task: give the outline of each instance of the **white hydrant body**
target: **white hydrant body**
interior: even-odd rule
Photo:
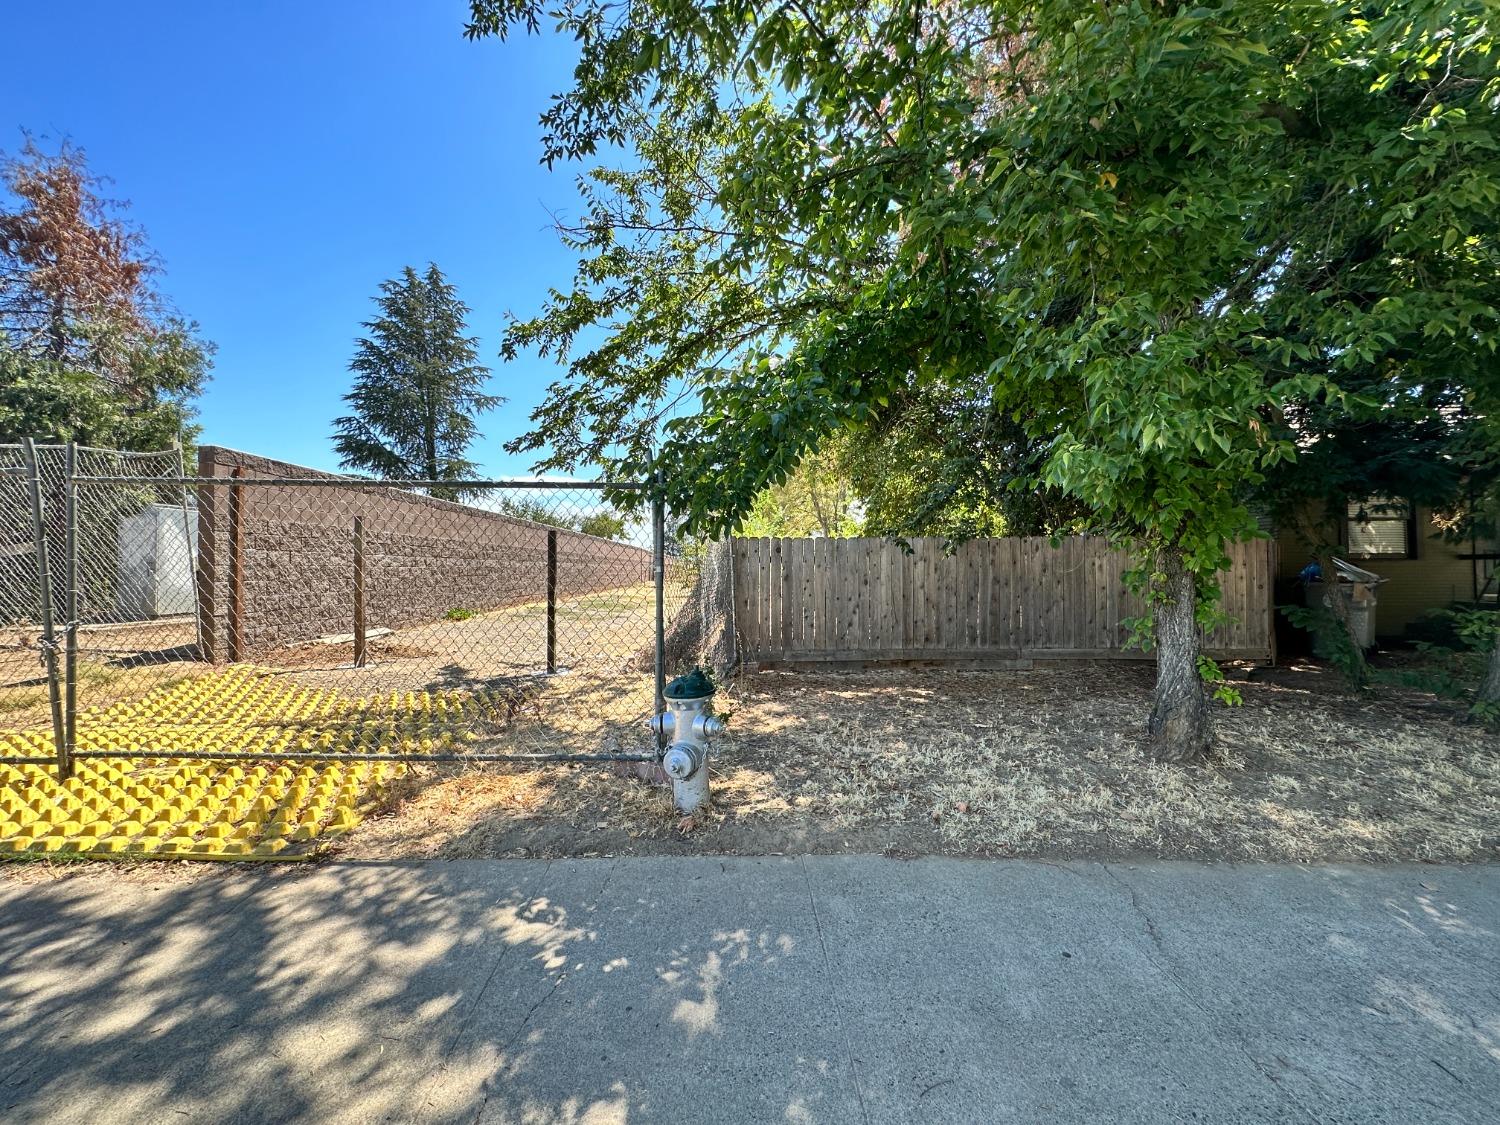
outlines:
[[[671,738],[662,758],[662,767],[672,780],[675,806],[683,815],[692,815],[709,803],[708,737],[725,729],[721,721],[706,712],[713,698],[711,694],[681,699],[668,697],[665,701],[670,710],[654,717],[650,724],[653,729]]]

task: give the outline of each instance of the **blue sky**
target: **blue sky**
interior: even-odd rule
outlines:
[[[109,175],[166,265],[162,289],[218,346],[213,382],[200,404],[203,439],[320,468],[336,468],[329,435],[349,382],[347,362],[380,280],[435,260],[472,308],[470,325],[493,372],[492,389],[510,402],[481,421],[484,437],[473,453],[488,475],[523,475],[530,460],[505,454],[500,443],[520,432],[558,368],[533,356],[503,365],[496,354],[507,310],[526,316],[537,310],[549,285],[567,286],[574,262],[549,228],[549,210],[576,216],[575,170],[540,166],[539,112],[570,79],[573,45],[555,35],[473,43],[463,40],[464,0],[280,0],[257,2],[71,0],[6,4],[6,38],[15,44],[0,75],[0,148],[15,150],[23,127],[55,139],[65,134],[87,150],[93,170]]]

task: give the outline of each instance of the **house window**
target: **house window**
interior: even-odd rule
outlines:
[[[1415,514],[1410,502],[1384,497],[1349,502],[1346,523],[1346,543],[1349,555],[1355,558],[1375,558],[1398,559],[1415,557]]]

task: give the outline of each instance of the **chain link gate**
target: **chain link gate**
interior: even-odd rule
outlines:
[[[17,742],[45,754],[45,761],[55,761],[62,742],[38,733],[51,726],[51,695],[65,696],[69,670],[51,667],[50,659],[61,656],[68,619],[69,591],[77,588],[80,576],[67,570],[76,545],[68,541],[69,480],[78,472],[112,473],[124,476],[156,476],[175,471],[181,476],[182,457],[179,449],[143,454],[76,446],[24,444],[0,444],[0,733],[10,737],[0,743],[0,753],[15,758]],[[100,580],[100,575],[84,574],[83,581]]]
[[[312,787],[326,764],[373,763],[376,783],[385,763],[655,763],[661,750],[647,720],[661,709],[665,627],[686,602],[700,561],[668,549],[663,507],[645,482],[367,480],[332,476],[276,476],[234,466],[227,475],[188,477],[140,466],[79,461],[79,450],[55,447],[37,451],[64,466],[51,474],[35,455],[0,456],[0,546],[7,564],[0,586],[0,767],[55,765],[59,783],[76,771],[112,771],[98,783],[125,787],[137,775],[166,776],[173,763],[219,764],[201,783],[275,780],[294,765]],[[0,785],[0,851],[4,851],[7,792]]]

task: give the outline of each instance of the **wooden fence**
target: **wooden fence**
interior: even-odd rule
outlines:
[[[1126,646],[1129,631],[1124,622],[1145,612],[1144,600],[1126,590],[1122,577],[1130,562],[1102,538],[1079,536],[1053,546],[1047,537],[971,540],[949,555],[941,538],[910,539],[910,552],[886,539],[736,539],[733,544],[736,624],[745,660],[765,663],[906,660],[1012,660],[1036,658],[1145,658],[1151,654]],[[1236,619],[1206,637],[1207,652],[1218,657],[1262,661],[1274,659],[1273,579],[1275,572],[1274,542],[1258,540],[1232,546],[1232,567],[1221,575],[1222,609]]]

